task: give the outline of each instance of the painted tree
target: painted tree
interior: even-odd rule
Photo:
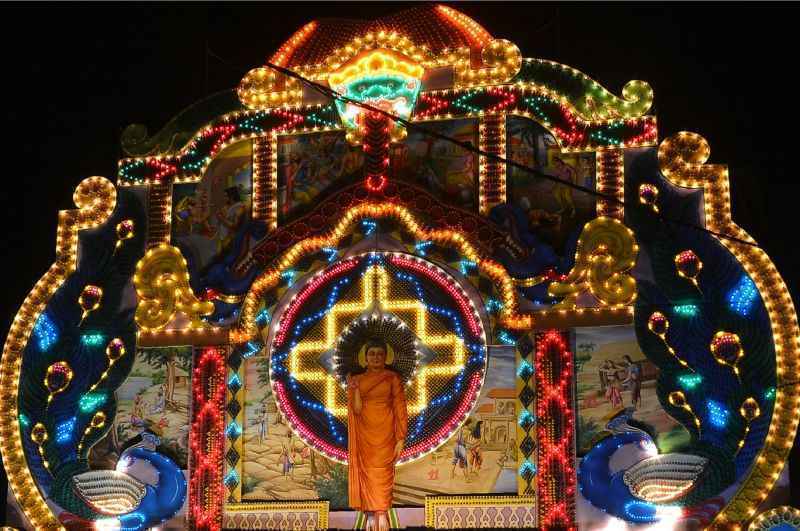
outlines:
[[[584,342],[578,345],[578,350],[581,352],[576,357],[575,361],[576,369],[576,373],[579,373],[581,370],[583,365],[587,363],[591,360],[592,356],[597,347],[596,343],[588,342]]]
[[[267,357],[257,358],[257,365],[258,383],[263,386],[270,387],[271,385],[270,377],[269,360]]]
[[[165,402],[167,406],[173,409],[178,409],[174,399],[174,395],[176,375],[176,367],[180,367],[188,373],[191,367],[192,348],[188,347],[160,347],[156,348],[141,349],[140,354],[149,365],[154,368],[166,367],[165,384]]]

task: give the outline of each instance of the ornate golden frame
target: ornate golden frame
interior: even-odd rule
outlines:
[[[437,508],[444,506],[479,507],[491,507],[520,506],[529,504],[535,508],[536,500],[535,496],[501,496],[453,495],[451,496],[427,496],[425,499],[425,525],[429,528],[436,528],[436,521],[435,516]]]
[[[325,500],[317,500],[315,501],[287,501],[265,502],[236,503],[226,504],[223,507],[223,522],[225,517],[225,513],[276,512],[280,513],[305,512],[309,512],[316,511],[318,516],[317,523],[317,529],[327,529],[329,517],[329,502]]]

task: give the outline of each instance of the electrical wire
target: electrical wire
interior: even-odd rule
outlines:
[[[289,77],[295,78],[324,95],[336,100],[355,105],[372,112],[380,114],[402,125],[408,129],[418,131],[426,135],[449,142],[475,154],[518,169],[541,178],[564,185],[584,193],[594,196],[623,207],[631,207],[626,202],[612,195],[605,194],[584,186],[553,176],[542,173],[525,165],[477,148],[470,143],[458,140],[402,118],[384,110],[346,96],[332,89],[298,74],[288,69],[274,64],[267,61],[264,65]],[[728,234],[717,232],[682,220],[666,217],[660,212],[655,215],[664,221],[694,229],[745,245],[760,248],[756,242],[748,241]],[[643,208],[643,205],[635,204],[636,208]]]
[[[649,208],[637,203],[630,204],[618,198],[558,177],[546,174],[528,166],[476,147],[472,143],[456,139],[449,136],[427,128],[420,124],[412,122],[382,109],[344,95],[331,88],[307,78],[287,68],[266,61],[265,66],[288,77],[296,79],[324,96],[360,107],[371,112],[380,114],[400,124],[408,130],[417,131],[425,135],[445,141],[485,158],[523,171],[537,177],[569,187],[582,193],[594,196],[624,208]],[[663,221],[710,234],[721,239],[726,239],[744,245],[757,248],[762,248],[759,244],[678,219],[665,216],[662,212],[654,212],[655,216]],[[208,48],[208,53],[228,66],[236,68],[221,57]]]

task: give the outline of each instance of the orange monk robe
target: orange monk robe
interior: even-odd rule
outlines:
[[[388,369],[374,372],[368,372],[354,377],[361,394],[362,409],[360,414],[354,413],[354,389],[348,389],[348,418],[349,504],[354,509],[362,511],[387,511],[391,508],[395,470],[394,451],[397,441],[405,441],[408,421],[404,388],[398,374]]]

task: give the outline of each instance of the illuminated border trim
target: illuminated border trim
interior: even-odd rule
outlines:
[[[632,322],[633,307],[629,305],[610,307],[599,307],[568,309],[548,309],[524,313],[518,313],[518,294],[515,281],[499,263],[483,257],[474,245],[459,232],[447,229],[425,229],[408,209],[393,203],[380,203],[366,202],[351,208],[341,217],[336,226],[325,234],[303,240],[295,244],[281,255],[276,265],[265,271],[254,280],[243,302],[240,320],[237,326],[231,329],[231,342],[242,343],[260,337],[255,319],[262,295],[279,282],[281,272],[291,268],[304,257],[318,252],[325,247],[337,247],[340,240],[360,219],[389,217],[399,220],[407,231],[422,241],[429,240],[457,250],[467,259],[475,263],[482,272],[498,286],[503,300],[503,307],[500,311],[500,320],[507,328],[522,330],[537,328],[564,326],[566,320],[579,318],[580,322],[574,326],[590,326],[606,324],[627,324]]]
[[[596,217],[606,216],[624,221],[624,207],[621,203],[624,199],[624,153],[622,149],[613,150],[609,149],[595,153],[596,171],[596,188],[597,192],[615,197],[620,203],[614,203],[603,198],[598,198],[596,202]]]
[[[277,159],[277,134],[268,134],[270,135],[253,138],[252,146],[252,219],[266,221],[270,230],[275,230],[277,226],[278,205],[277,200],[277,174],[278,170]]]
[[[800,419],[800,389],[790,381],[792,375],[796,374],[800,360],[800,331],[792,299],[784,282],[768,255],[759,247],[742,244],[726,238],[717,238],[733,254],[757,286],[769,315],[776,355],[777,391],[770,426],[764,445],[741,486],[712,523],[711,527],[729,525],[738,530],[738,524],[754,516],[758,506],[768,495],[777,479],[791,449]],[[703,189],[705,222],[708,229],[754,243],[753,239],[732,220],[731,212],[728,166],[717,164],[705,164],[710,155],[710,147],[703,137],[695,133],[681,132],[661,142],[658,151],[659,170],[671,184],[678,186]]]
[[[463,495],[425,496],[425,526],[432,529],[436,529],[435,518],[437,508],[443,506],[482,507],[493,507],[522,506],[530,504],[535,518],[536,497],[532,496],[514,496],[516,495],[502,496]]]
[[[281,46],[271,57],[270,61],[278,65],[283,66],[288,63],[289,60],[297,47],[304,42],[308,38],[310,33],[317,28],[317,22],[312,20],[312,21],[306,24],[299,29],[288,39]]]
[[[437,111],[451,107],[449,101],[442,100],[441,107],[435,107],[437,114],[426,114],[415,109],[409,120],[415,123],[476,117],[492,114],[530,118],[544,127],[556,140],[562,152],[596,152],[634,147],[647,147],[656,145],[658,132],[656,117],[647,114],[637,118],[621,119],[585,120],[566,97],[536,83],[521,83],[511,85],[494,85],[477,88],[434,90],[420,93],[419,102],[445,94],[449,98],[475,91],[486,91],[503,92],[516,97],[516,101],[504,104],[502,108],[454,113]],[[197,182],[202,179],[210,163],[219,152],[240,141],[273,135],[286,135],[344,130],[343,124],[296,127],[296,123],[305,122],[307,116],[323,110],[332,103],[309,105],[286,105],[276,109],[238,111],[220,116],[197,131],[187,143],[177,151],[154,156],[123,158],[118,161],[117,185],[134,186],[150,184],[183,183]],[[551,128],[550,123],[519,107],[519,95],[543,96],[565,109],[580,127],[586,128],[627,123],[641,124],[647,136],[634,141],[630,140],[619,145],[572,145],[555,130]],[[201,165],[186,173],[175,166],[179,159],[188,155],[192,145],[211,135],[219,131],[224,138],[206,156]],[[285,121],[259,131],[249,129],[233,134],[222,129],[235,126],[233,122],[239,118],[281,114]],[[149,165],[156,173],[140,182],[128,180],[122,175],[134,165]]]
[[[225,439],[224,430],[224,410],[227,387],[225,383],[226,368],[225,359],[227,350],[223,347],[203,347],[194,350],[195,365],[192,376],[193,400],[189,449],[190,463],[189,497],[187,515],[192,529],[219,531],[222,526],[222,509],[224,505],[225,489],[223,481],[223,471]]]
[[[287,106],[276,109],[251,111],[237,111],[217,117],[196,132],[186,144],[177,151],[153,156],[123,158],[118,161],[117,182],[118,186],[138,186],[171,183],[175,184],[199,182],[203,179],[210,164],[216,156],[227,148],[242,141],[268,137],[275,134],[286,135],[312,133],[344,130],[343,126],[332,127],[326,126],[292,127],[291,121],[277,124],[269,129],[232,134],[219,143],[212,152],[206,155],[202,165],[190,173],[177,170],[164,178],[156,177],[139,182],[128,182],[121,174],[129,165],[137,163],[150,164],[174,164],[180,158],[189,154],[191,145],[212,134],[215,128],[225,125],[232,126],[231,121],[243,116],[250,118],[259,115],[302,113],[311,114],[328,106],[323,104],[316,105],[301,105]],[[305,122],[305,116],[294,114],[293,119],[301,118]]]
[[[325,500],[317,501],[297,501],[289,502],[285,501],[267,502],[237,503],[226,504],[224,507],[224,513],[272,512],[312,511],[316,510],[318,515],[317,529],[327,529],[329,521],[329,501]],[[226,515],[223,515],[223,523]]]
[[[516,44],[504,39],[495,39],[476,22],[462,13],[445,6],[437,6],[437,13],[442,19],[450,21],[463,31],[470,34],[471,45],[443,49],[436,55],[425,45],[418,45],[408,36],[400,32],[376,28],[356,36],[335,49],[329,51],[325,60],[321,63],[293,65],[290,69],[318,82],[327,79],[332,72],[365,51],[384,49],[401,54],[425,68],[452,67],[455,87],[484,86],[506,83],[519,74],[523,61],[520,51]],[[295,90],[299,85],[297,80],[278,73],[266,66],[251,69],[240,81],[237,90],[241,103],[250,108],[274,108],[302,97],[302,91]],[[295,33],[298,43],[309,34],[299,35],[308,25]],[[474,52],[480,52],[481,63],[476,65],[473,60]],[[279,66],[285,66],[288,62],[284,60]],[[290,48],[294,52],[294,43]]]
[[[537,463],[537,455],[536,448],[532,448],[528,456],[522,449],[522,443],[526,437],[535,438],[537,430],[535,417],[536,413],[536,381],[534,368],[535,364],[535,353],[533,344],[528,351],[526,343],[518,340],[514,346],[515,354],[515,372],[514,377],[516,394],[515,399],[518,412],[515,419],[516,441],[516,449],[518,453],[516,467],[517,495],[522,496],[535,496],[537,485],[536,469]],[[519,470],[527,463],[534,467],[531,475],[528,479]],[[530,392],[532,398],[526,407],[521,397],[526,389]],[[523,425],[523,412],[527,412],[532,417],[530,424]],[[525,366],[529,367],[531,371],[526,378],[521,370]]]
[[[18,394],[23,351],[27,344],[34,325],[54,293],[77,267],[78,231],[100,227],[109,219],[116,205],[117,192],[112,182],[103,177],[89,177],[77,185],[72,199],[77,209],[59,211],[55,261],[35,285],[26,298],[15,316],[6,340],[0,365],[0,418],[0,449],[12,492],[29,521],[35,529],[64,529],[45,501],[26,463],[18,420]]]
[[[416,270],[418,274],[428,275],[429,280],[445,293],[451,289],[455,292],[449,294],[473,335],[479,338],[488,355],[486,327],[472,299],[453,276],[431,261],[406,253],[391,251],[371,251],[350,257],[329,267],[323,268],[304,281],[303,286],[294,293],[278,319],[273,319],[270,333],[272,345],[269,354],[270,359],[278,351],[286,347],[286,330],[290,328],[296,317],[295,308],[302,309],[307,299],[312,297],[319,286],[327,284],[329,280],[334,280],[358,267],[371,255],[383,255],[395,266],[406,269],[422,268],[426,273]],[[461,426],[477,403],[480,393],[485,381],[488,357],[480,368],[480,382],[474,373],[469,379],[467,388],[462,394],[460,403],[441,428],[433,435],[405,447],[397,461],[398,465],[406,464],[423,458],[436,450]],[[290,428],[301,440],[330,459],[346,465],[346,452],[337,452],[338,448],[328,448],[329,444],[297,420],[299,416],[294,406],[283,398],[286,391],[282,382],[274,379],[270,370],[270,384],[279,411]],[[306,381],[293,371],[289,371],[290,376],[296,375],[296,380],[300,382]],[[328,403],[326,398],[325,408],[338,417]],[[432,277],[431,273],[439,274],[439,279]],[[357,317],[361,310],[351,313]],[[464,338],[458,338],[463,347]],[[423,374],[428,371],[424,368],[419,371]],[[330,311],[336,313],[336,305]],[[370,304],[364,300],[366,309]]]
[[[516,44],[506,40],[494,38],[482,25],[464,13],[443,5],[436,5],[436,13],[466,34],[472,45],[443,50],[436,56],[425,46],[418,46],[407,36],[398,32],[376,29],[357,36],[330,51],[326,60],[316,64],[310,63],[292,66],[292,70],[319,81],[327,78],[331,71],[363,51],[381,48],[393,50],[414,59],[426,68],[453,67],[455,88],[498,85],[506,83],[519,84],[531,84],[557,92],[561,100],[575,107],[582,117],[589,120],[615,117],[632,119],[643,116],[653,105],[653,89],[646,81],[632,80],[624,84],[620,98],[583,72],[565,64],[540,58],[523,58]],[[275,107],[288,103],[294,103],[303,96],[297,80],[283,76],[265,67],[258,67],[249,71],[241,81],[237,90],[243,103],[255,107]],[[306,40],[318,26],[313,20],[296,31],[272,57],[271,62],[285,67],[296,48]],[[559,84],[572,84],[577,82],[580,86],[576,94],[558,91]],[[473,69],[472,58],[479,51],[482,64]]]
[[[172,183],[166,183],[152,182],[147,191],[147,217],[148,217],[146,242],[147,248],[155,247],[161,244],[166,244],[170,243],[172,226],[171,222],[172,208]],[[122,184],[118,179],[118,185]]]
[[[492,260],[482,257],[475,247],[459,232],[445,229],[430,230],[423,228],[407,208],[391,203],[370,203],[361,204],[350,209],[327,234],[302,240],[283,253],[275,265],[255,279],[242,305],[240,324],[231,333],[232,342],[241,343],[258,337],[258,327],[255,321],[262,294],[272,287],[280,280],[282,271],[290,268],[303,257],[318,252],[324,247],[336,247],[341,239],[355,223],[364,218],[394,218],[403,224],[406,230],[420,240],[431,241],[457,249],[467,259],[476,263],[477,267],[498,285],[504,305],[500,312],[502,322],[508,327],[514,329],[530,329],[533,323],[533,316],[529,314],[518,314],[517,293],[513,281],[503,266]]]
[[[205,346],[224,345],[228,344],[228,336],[229,332],[227,328],[217,327],[205,327],[203,328],[165,329],[150,331],[141,329],[137,330],[137,347],[158,347],[180,345]]]
[[[536,77],[525,70],[525,64],[544,65],[552,71],[561,70],[569,74],[574,78],[580,78],[579,82],[590,87],[596,91],[594,95],[601,100],[601,108],[594,108],[596,100],[591,93],[586,92],[582,95],[583,101],[572,103],[585,119],[607,118],[618,112],[624,118],[634,118],[642,116],[648,112],[652,106],[654,95],[652,88],[646,81],[638,80],[628,81],[622,88],[622,98],[615,95],[585,73],[568,65],[550,60],[538,58],[523,58],[521,67],[517,82],[528,83],[544,86],[525,79],[527,76]]]
[[[198,300],[191,287],[187,261],[178,247],[163,243],[148,250],[137,263],[133,276],[133,282],[137,297],[135,320],[138,330],[149,331],[162,330],[180,314],[191,321],[189,328],[214,330],[200,318],[214,312],[213,302]]]
[[[538,468],[537,476],[538,516],[543,528],[556,527],[577,530],[576,519],[577,490],[576,483],[576,435],[574,393],[575,375],[569,333],[554,329],[543,332],[536,332],[534,336],[536,388],[536,460]],[[557,415],[548,414],[548,409],[561,406]],[[561,440],[555,441],[555,428],[559,429]],[[554,483],[560,484],[565,490],[557,492]],[[558,512],[552,513],[557,506]]]
[[[554,138],[562,153],[579,152],[599,152],[636,147],[648,147],[657,145],[658,132],[656,116],[646,114],[636,118],[608,118],[596,120],[584,119],[578,110],[566,97],[543,86],[533,83],[518,82],[514,84],[421,91],[418,102],[410,121],[416,123],[422,122],[480,117],[497,113],[505,115],[529,118],[544,127]],[[581,145],[563,138],[560,131],[552,127],[549,121],[541,119],[528,110],[519,109],[521,96],[540,96],[550,99],[553,104],[558,104],[578,126],[587,129],[594,127],[599,128],[624,123],[628,125],[640,124],[645,131],[641,134],[642,138],[613,145]],[[515,101],[506,103],[499,109],[481,109],[456,113],[444,111],[451,108],[450,101],[463,94],[482,91],[497,94],[501,92],[516,96]],[[426,110],[419,111],[420,102],[439,99],[439,102],[430,102],[435,111],[428,115]]]
[[[441,15],[456,25],[463,31],[470,34],[475,45],[483,45],[492,40],[491,34],[480,24],[472,18],[461,12],[445,5],[439,4],[435,8]]]
[[[793,526],[800,526],[800,510],[790,506],[779,506],[759,514],[750,524],[747,529],[749,531],[769,531],[779,524],[787,524]],[[767,522],[768,519],[778,519],[778,521],[775,520]]]

